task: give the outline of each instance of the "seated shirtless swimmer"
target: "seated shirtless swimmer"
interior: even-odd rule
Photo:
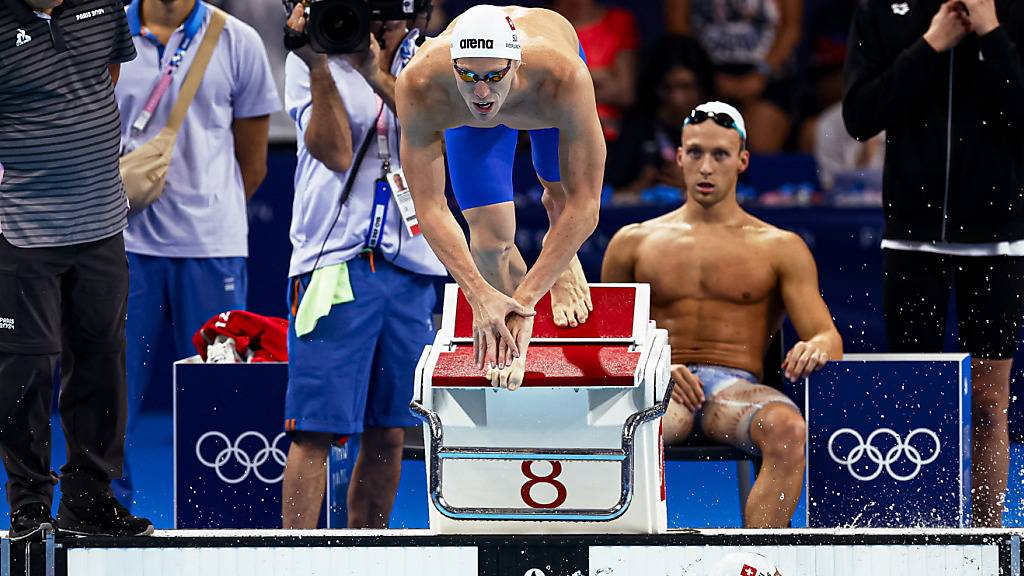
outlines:
[[[436,38],[427,41],[396,81],[396,103],[403,130],[401,142],[402,161],[421,228],[432,249],[459,284],[473,309],[477,368],[498,367],[487,372],[493,385],[516,389],[522,380],[535,303],[550,289],[555,324],[573,327],[586,320],[592,307],[588,288],[576,251],[596,227],[606,151],[596,109],[594,89],[574,28],[560,14],[544,9],[479,5],[467,10]],[[529,130],[534,167],[544,188],[543,200],[551,224],[537,263],[529,271],[515,245],[515,210],[512,201],[512,165],[519,130]],[[445,199],[445,167],[441,141],[445,144],[454,193],[471,230],[469,247]]]
[[[624,227],[612,238],[603,261],[602,282],[643,282],[651,285],[651,318],[668,330],[672,349],[673,396],[662,424],[667,445],[684,441],[698,423],[706,437],[762,455],[763,466],[744,509],[746,527],[787,527],[802,488],[806,425],[797,407],[781,391],[759,384],[769,342],[787,313],[801,340],[789,352],[781,366],[786,377],[797,381],[842,355],[842,341],[819,292],[816,265],[801,237],[770,225],[745,212],[736,201],[736,179],[748,166],[744,120],[733,107],[715,101],[697,107],[684,123],[676,161],[683,169],[687,200],[681,208],[653,220]]]

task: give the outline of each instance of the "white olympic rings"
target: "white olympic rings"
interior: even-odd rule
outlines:
[[[261,473],[260,469],[272,456],[277,465],[285,466],[287,458],[286,452],[277,447],[279,441],[286,436],[285,432],[280,433],[271,444],[261,432],[249,431],[242,433],[233,444],[226,435],[218,431],[209,431],[201,436],[196,444],[195,451],[196,456],[200,463],[215,470],[218,477],[227,484],[237,484],[242,482],[251,474],[255,475],[259,480],[267,484],[275,484],[281,482],[284,476],[283,467],[281,473],[277,477],[269,478]],[[221,440],[225,445],[212,461],[205,459],[202,453],[203,442],[212,437]],[[250,437],[255,438],[263,443],[263,447],[252,457],[240,447],[242,441]],[[233,478],[225,475],[221,468],[232,459],[245,470],[239,477]]]
[[[846,466],[851,476],[860,481],[870,481],[880,476],[885,470],[894,480],[904,482],[916,478],[924,466],[933,462],[939,457],[941,447],[938,435],[930,429],[918,428],[910,432],[905,440],[895,431],[889,428],[880,428],[871,433],[866,440],[856,431],[850,428],[841,428],[832,434],[828,443],[828,451],[831,458],[838,464]],[[837,438],[844,434],[852,435],[858,442],[845,457],[838,456],[834,450],[834,444]],[[921,451],[911,445],[912,439],[920,433],[930,437],[934,445],[934,452],[927,458],[922,458]],[[879,435],[889,435],[897,442],[883,455],[881,450],[872,444]],[[915,467],[911,473],[903,475],[893,470],[892,465],[904,456]],[[865,456],[878,467],[872,473],[865,475],[858,472],[854,467]]]

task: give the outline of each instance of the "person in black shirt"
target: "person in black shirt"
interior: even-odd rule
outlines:
[[[1009,462],[1007,415],[1012,359],[1017,350],[1024,288],[1024,162],[1024,74],[1021,50],[1024,31],[1024,4],[1007,0],[917,1],[863,0],[855,14],[848,43],[843,106],[844,121],[850,134],[863,142],[885,129],[887,145],[883,179],[885,230],[882,246],[885,255],[884,304],[889,344],[894,352],[941,352],[945,335],[946,314],[951,288],[955,284],[961,350],[972,353],[972,409],[973,443],[972,470],[974,525],[1000,526]]]

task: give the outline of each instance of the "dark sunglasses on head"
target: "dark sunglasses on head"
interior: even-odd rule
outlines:
[[[710,112],[694,109],[684,122],[684,126],[688,124],[700,124],[709,119],[713,120],[716,124],[722,127],[736,130],[745,139],[745,134],[741,131],[733,117],[727,113],[721,112]]]
[[[491,83],[501,82],[511,69],[512,60],[509,60],[507,66],[501,70],[489,72],[481,75],[469,70],[462,68],[453,62],[453,66],[460,79],[468,83],[475,83],[481,81]]]

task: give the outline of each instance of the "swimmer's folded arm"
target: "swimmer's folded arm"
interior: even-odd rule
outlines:
[[[801,341],[790,350],[782,365],[785,376],[792,380],[802,379],[825,365],[828,361],[842,358],[843,352],[842,339],[833,321],[829,311],[820,293],[816,265],[811,253],[801,238],[793,233],[785,232],[779,241],[779,249],[774,251],[781,295],[785,309]]]
[[[421,230],[430,247],[462,289],[473,310],[474,334],[474,348],[477,368],[497,364],[499,344],[505,342],[512,354],[518,356],[519,350],[511,333],[506,325],[506,318],[511,314],[533,316],[532,306],[525,306],[494,288],[482,277],[474,262],[462,230],[449,210],[445,196],[445,170],[440,129],[432,124],[431,111],[423,103],[422,95],[411,84],[418,80],[408,80],[408,73],[399,77],[396,89],[396,101],[403,128],[400,150],[404,172],[413,198]]]
[[[513,296],[516,300],[532,309],[543,295],[548,292],[579,250],[582,244],[595,230],[599,216],[600,198],[606,155],[606,147],[597,114],[593,85],[585,66],[581,64],[574,72],[574,77],[568,80],[553,105],[558,114],[555,125],[560,131],[559,148],[561,181],[566,193],[566,205],[556,221],[551,222],[548,234],[536,263],[528,272]]]

